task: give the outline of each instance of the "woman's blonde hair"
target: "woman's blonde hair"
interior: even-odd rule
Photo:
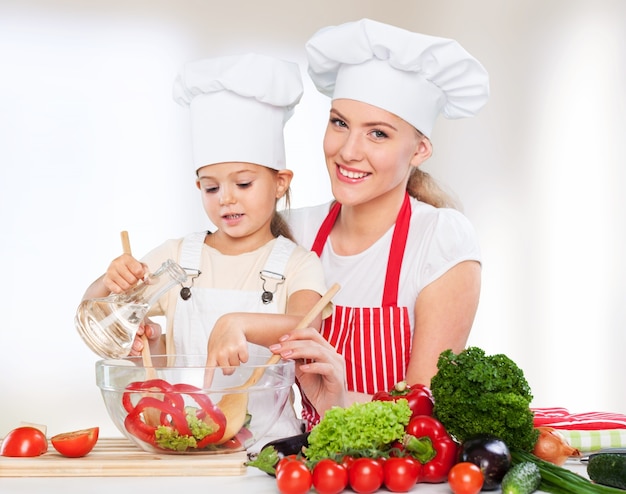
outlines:
[[[448,207],[449,208],[460,209],[457,201],[449,194],[444,191],[437,183],[431,175],[416,167],[411,170],[406,189],[410,196],[438,208]]]
[[[450,208],[459,209],[457,202],[453,197],[442,189],[431,175],[417,167],[413,167],[410,174],[407,184],[406,189],[409,195],[417,199],[422,202],[429,204],[437,208],[449,207]],[[421,131],[413,127],[417,134],[419,140],[429,140]]]

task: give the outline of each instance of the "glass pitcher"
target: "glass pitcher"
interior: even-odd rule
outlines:
[[[175,286],[186,281],[188,276],[184,269],[170,259],[162,264],[154,273],[148,275],[136,285],[126,292],[105,297],[85,300],[78,307],[75,318],[75,324],[78,331],[84,341],[95,353],[104,358],[119,358],[129,355],[138,328],[151,306],[163,295]]]

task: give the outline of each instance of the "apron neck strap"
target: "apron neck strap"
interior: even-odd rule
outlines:
[[[410,224],[411,212],[410,197],[408,193],[405,193],[405,197],[397,217],[392,238],[388,261],[383,295],[382,306],[396,306],[397,304],[399,281],[400,273]],[[336,201],[331,207],[327,216],[321,225],[313,244],[311,250],[321,257],[321,253],[339,213],[342,205]]]
[[[400,273],[410,224],[411,212],[410,198],[407,192],[396,221],[392,238],[383,293],[383,297],[382,306],[397,306]]]

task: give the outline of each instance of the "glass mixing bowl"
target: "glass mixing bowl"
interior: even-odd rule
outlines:
[[[161,454],[212,454],[245,450],[260,440],[278,422],[287,403],[295,378],[295,363],[291,360],[281,360],[277,363],[268,365],[268,355],[251,352],[248,362],[235,367],[223,368],[205,368],[206,357],[201,355],[186,355],[170,356],[176,365],[167,366],[167,356],[159,355],[152,356],[153,367],[147,368],[143,366],[141,357],[128,357],[96,361],[96,379],[109,415],[120,432],[143,450]],[[253,375],[257,381],[248,387],[244,385]]]

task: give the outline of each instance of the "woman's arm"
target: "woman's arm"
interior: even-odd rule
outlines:
[[[406,379],[409,384],[423,384],[429,386],[431,378],[436,374],[438,357],[443,350],[450,349],[457,353],[465,348],[478,306],[481,283],[481,265],[476,261],[465,261],[456,265],[421,291],[415,304],[415,325],[411,355],[406,375]]]

